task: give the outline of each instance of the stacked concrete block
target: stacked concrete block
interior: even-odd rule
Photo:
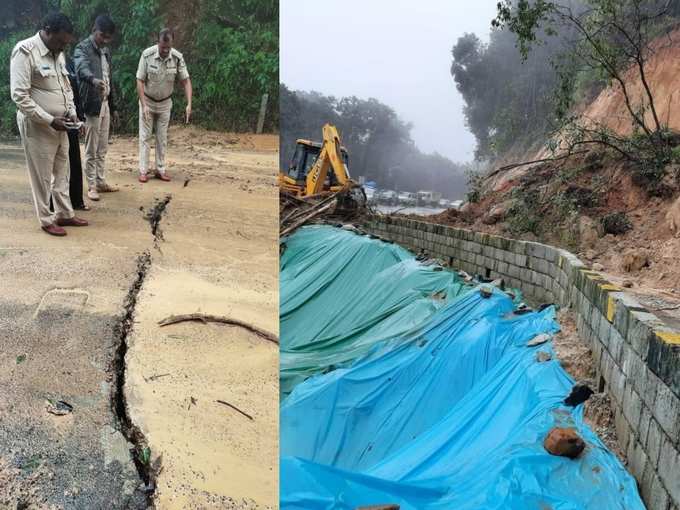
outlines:
[[[629,470],[637,479],[645,504],[652,510],[680,510],[680,331],[666,324],[620,288],[607,281],[601,274],[590,270],[574,255],[564,250],[538,243],[517,240],[399,217],[373,216],[364,224],[367,231],[400,244],[416,252],[423,250],[431,257],[442,260],[453,268],[489,278],[503,278],[508,286],[519,288],[531,303],[550,303],[571,308],[575,315],[579,335],[592,351],[599,389],[608,393],[614,410],[617,433],[622,450],[627,453]]]

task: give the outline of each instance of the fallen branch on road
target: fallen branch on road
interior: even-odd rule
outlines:
[[[252,421],[254,421],[254,418],[250,415],[243,411],[237,407],[225,401],[220,400],[216,400],[216,402],[227,406],[235,410],[248,418]]]
[[[278,345],[279,341],[278,337],[272,333],[253,325],[240,320],[222,316],[209,315],[198,313],[181,315],[173,315],[165,318],[158,322],[160,327],[187,321],[199,321],[204,323],[213,322],[237,326],[244,328],[265,339]]]

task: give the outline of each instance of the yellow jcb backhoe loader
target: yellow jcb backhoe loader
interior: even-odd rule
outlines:
[[[279,186],[281,191],[287,192],[299,197],[305,197],[328,194],[360,186],[350,178],[348,168],[348,154],[346,149],[342,147],[337,129],[332,125],[326,123],[323,127],[323,139],[321,143],[303,139],[297,139],[295,153],[287,171],[282,170],[279,174]]]

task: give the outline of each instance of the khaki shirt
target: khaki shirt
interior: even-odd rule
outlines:
[[[162,59],[159,53],[158,46],[156,45],[148,48],[142,53],[139,63],[136,78],[144,82],[145,90],[145,94],[158,101],[163,100],[171,96],[173,92],[175,83],[178,78],[182,82],[190,77],[185,63],[182,54],[178,51],[172,48],[167,58]]]
[[[17,43],[12,52],[10,66],[10,87],[11,97],[19,109],[28,119],[48,125],[52,123],[54,117],[71,117],[77,115],[73,99],[73,92],[70,85],[63,52],[56,56],[46,47],[38,32],[35,36]]]

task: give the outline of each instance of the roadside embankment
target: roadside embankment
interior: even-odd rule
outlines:
[[[638,481],[645,504],[652,510],[664,510],[680,507],[680,357],[680,331],[658,318],[630,295],[595,271],[591,271],[574,255],[564,250],[539,243],[509,239],[498,236],[398,217],[372,216],[365,221],[364,228],[375,235],[391,240],[417,252],[423,251],[453,267],[488,278],[503,278],[508,286],[520,288],[529,299],[537,303],[554,303],[574,311],[579,336],[591,350],[596,369],[597,390],[604,391],[611,397],[619,443],[629,460],[628,468]]]

